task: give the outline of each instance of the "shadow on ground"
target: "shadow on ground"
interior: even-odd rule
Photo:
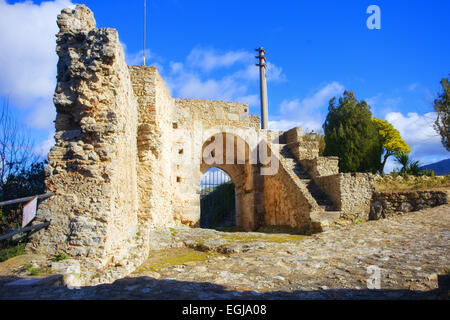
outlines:
[[[32,281],[15,277],[0,277],[0,299],[5,300],[15,299],[72,300],[94,299],[107,300],[111,299],[120,300],[128,299],[175,300],[215,300],[219,299],[226,300],[232,299],[257,300],[265,299],[282,300],[356,300],[361,299],[368,300],[388,300],[449,299],[448,288],[441,288],[429,291],[392,290],[346,289],[334,289],[305,291],[299,290],[290,292],[276,291],[262,293],[253,291],[231,291],[220,285],[203,282],[191,282],[166,279],[158,279],[147,277],[123,278],[112,283],[93,286],[87,286],[79,288],[69,288],[62,285],[62,275],[54,275],[53,276]],[[11,285],[12,280],[16,280],[16,285]]]

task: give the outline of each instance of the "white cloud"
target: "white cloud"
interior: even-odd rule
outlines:
[[[282,120],[277,120],[269,121],[269,129],[273,130],[286,131],[295,127],[302,127],[302,129],[304,133],[312,131],[317,132],[319,132],[323,129],[321,128],[322,124],[320,121],[316,120],[290,120],[280,119]]]
[[[324,86],[312,95],[301,100],[297,99],[281,101],[280,110],[281,115],[278,120],[272,121],[269,122],[269,129],[286,130],[296,126],[301,126],[305,130],[313,130],[316,132],[320,131],[325,118],[329,100],[335,96],[341,95],[344,90],[344,86],[337,82],[333,82]]]
[[[267,81],[272,82],[281,82],[286,80],[286,76],[283,74],[282,69],[282,68],[273,64],[269,62],[267,64],[267,71],[266,73]]]
[[[144,50],[141,50],[136,53],[130,53],[128,52],[126,44],[122,43],[121,43],[124,51],[126,64],[131,66],[138,65],[143,65]],[[161,65],[162,60],[161,58],[148,49],[145,49],[145,55],[146,65],[149,66],[149,65],[156,66],[158,70],[160,73],[164,72],[164,68],[162,64]]]
[[[180,72],[183,71],[184,65],[183,67],[183,63],[179,62],[170,62],[170,69],[172,74],[175,74]]]
[[[337,82],[332,82],[319,90],[313,95],[304,99],[300,102],[296,98],[296,100],[289,102],[284,101],[281,105],[281,111],[285,110],[291,112],[293,112],[296,108],[297,112],[303,113],[305,111],[312,111],[324,106],[327,106],[330,99],[335,96],[341,94],[344,90],[344,86]]]
[[[402,98],[400,97],[395,97],[391,98],[388,98],[384,100],[384,103],[386,107],[395,108],[397,108],[402,101]]]
[[[48,136],[46,140],[45,140],[38,146],[34,148],[34,151],[36,154],[44,159],[47,159],[47,156],[50,149],[55,143],[54,136],[55,131],[54,129],[50,131]]]
[[[259,80],[259,67],[258,69],[252,61],[247,67],[238,71],[233,75],[234,77],[246,80],[251,80],[255,81]],[[267,62],[266,74],[266,78],[268,82],[281,82],[286,80],[286,76],[282,73],[282,68],[271,63]]]
[[[386,115],[385,119],[400,131],[401,136],[410,147],[411,149],[411,156],[414,160],[418,160],[423,164],[429,162],[430,157],[440,158],[448,157],[448,153],[442,145],[439,134],[433,129],[433,123],[436,116],[434,112],[430,112],[422,115],[415,113],[408,113],[406,116],[399,112],[391,112]]]
[[[63,8],[72,6],[71,2],[67,0],[46,1],[38,5],[29,1],[13,4],[9,4],[3,0],[0,1],[0,94],[8,96],[23,105],[29,104],[33,99],[51,97],[55,88],[55,84],[57,57],[55,50],[56,42],[55,35],[58,31],[56,23],[56,17]]]
[[[39,129],[45,129],[50,130],[54,128],[53,120],[56,118],[56,111],[51,97],[48,98],[36,99],[33,102],[33,108],[31,108],[26,117],[26,122],[29,127]]]
[[[252,106],[258,105],[258,95],[249,92],[249,88],[252,83],[256,85],[259,74],[258,68],[255,65],[255,59],[251,52],[239,50],[220,53],[216,50],[211,48],[206,49],[200,48],[195,48],[190,53],[184,62],[169,62],[170,73],[162,75],[173,96],[183,98],[193,98],[219,100],[234,101],[247,103]],[[268,64],[268,80],[273,81],[281,81],[285,79],[282,68],[272,64]],[[209,72],[220,68],[229,70],[229,72],[217,77],[210,76]]]
[[[373,109],[377,104],[378,103],[381,96],[381,94],[378,94],[378,95],[365,99],[364,99],[368,105],[372,108],[372,112],[373,110]]]
[[[3,0],[0,0],[0,95],[7,96],[13,105],[30,110],[24,120],[30,128],[51,130],[56,114],[52,99],[56,84],[56,67],[58,59],[55,51],[56,43],[55,35],[58,31],[56,20],[57,16],[63,8],[72,7],[72,2],[68,0],[45,1],[38,4],[28,1],[10,4]],[[53,138],[45,140],[42,145],[36,148],[39,154],[45,156],[53,142]]]
[[[420,83],[419,82],[415,82],[408,86],[408,90],[410,91],[414,91],[418,88],[420,87]]]
[[[125,58],[127,65],[143,65],[143,60],[144,50],[140,50],[139,52],[135,53],[128,53],[127,51],[127,47],[123,42],[122,45],[125,54]],[[153,55],[148,48],[145,51],[146,65],[148,65],[148,61],[153,58]]]
[[[377,95],[364,99],[369,106],[371,107],[371,111],[374,116],[379,117],[385,117],[388,113],[393,112],[398,109],[402,102],[403,102],[403,98],[398,96],[387,97],[379,92]]]
[[[194,48],[190,53],[187,58],[187,63],[193,68],[200,69],[203,71],[208,72],[214,69],[226,67],[229,67],[237,63],[241,63],[241,64],[250,62],[254,57],[248,52],[240,50],[238,51],[230,51],[222,54],[211,48],[206,49],[204,48]]]
[[[176,72],[175,76],[170,76],[165,78],[168,86],[176,97],[188,98],[209,99],[218,100],[235,101],[237,97],[245,95],[247,92],[247,86],[238,82],[233,77],[225,77],[221,79],[215,79],[209,78],[204,79],[198,74],[181,69]]]
[[[260,100],[259,95],[255,94],[250,94],[250,95],[239,97],[238,96],[237,101],[244,103],[246,103],[250,106],[259,106],[260,104]]]

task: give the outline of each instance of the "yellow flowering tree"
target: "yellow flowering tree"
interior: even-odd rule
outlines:
[[[410,148],[402,138],[399,131],[393,127],[393,125],[387,121],[376,118],[372,118],[371,120],[377,128],[381,141],[383,149],[383,153],[380,168],[380,173],[384,175],[384,167],[388,158],[393,155],[396,155],[403,152],[407,153],[411,152]]]

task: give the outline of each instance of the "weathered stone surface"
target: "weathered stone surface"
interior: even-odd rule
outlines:
[[[82,269],[90,264],[90,259],[98,260],[105,265],[118,248],[124,246],[130,237],[134,236],[137,228],[137,148],[136,141],[137,101],[134,95],[127,66],[124,61],[124,54],[116,31],[112,29],[96,29],[92,12],[85,6],[80,5],[73,9],[64,9],[58,17],[59,32],[57,36],[58,70],[58,82],[54,97],[54,101],[57,111],[55,145],[49,153],[49,164],[46,170],[46,186],[57,194],[40,204],[36,223],[45,220],[52,221],[48,229],[35,235],[33,239],[34,245],[28,248],[52,255],[63,252],[82,261]],[[95,147],[100,145],[108,146],[97,151]]]
[[[166,232],[164,252],[184,241],[191,239],[215,241],[219,239],[250,245],[260,243],[265,245],[248,251],[221,255],[214,255],[208,260],[186,262],[172,265],[156,271],[138,271],[125,278],[109,284],[82,287],[78,290],[70,290],[63,286],[37,285],[27,289],[0,284],[0,299],[192,299],[382,299],[425,299],[448,298],[447,292],[438,291],[438,280],[448,267],[450,215],[449,204],[400,216],[393,216],[386,219],[353,225],[303,238],[291,239],[285,234],[225,233],[209,230],[182,228],[174,228]],[[371,274],[366,270],[370,266],[377,266],[380,270],[380,290],[367,290],[367,281]]]
[[[373,192],[371,203],[370,218],[372,220],[376,220],[394,215],[407,213],[413,211],[417,211],[425,208],[429,208],[448,203],[448,191],[430,190],[423,191],[414,191],[392,192]]]

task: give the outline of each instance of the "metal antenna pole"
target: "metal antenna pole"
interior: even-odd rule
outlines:
[[[267,88],[265,71],[266,67],[265,60],[266,62],[265,54],[265,50],[261,47],[254,50],[259,52],[259,55],[255,58],[259,59],[259,63],[255,66],[259,66],[260,72],[260,85],[261,105],[261,129],[268,129],[268,109]]]
[[[145,57],[146,43],[146,0],[144,0],[144,30],[143,47],[143,64],[145,67],[146,63]]]

